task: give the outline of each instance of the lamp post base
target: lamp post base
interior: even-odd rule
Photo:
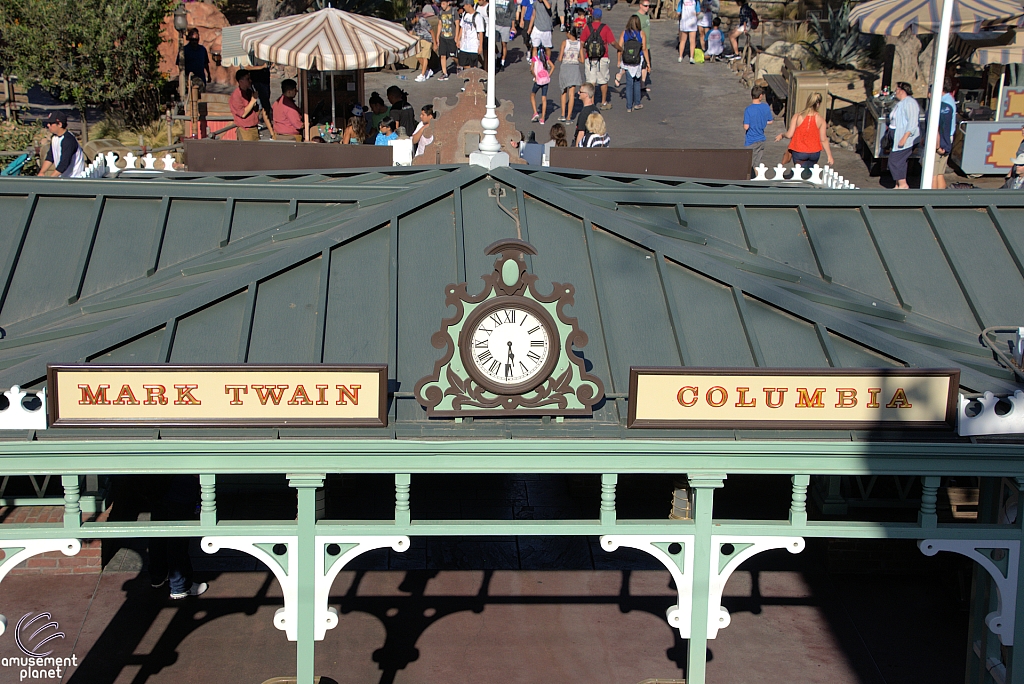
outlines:
[[[477,151],[470,154],[469,164],[490,170],[501,167],[505,167],[509,166],[509,155],[504,152],[489,153],[487,152]]]

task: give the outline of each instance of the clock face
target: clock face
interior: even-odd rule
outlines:
[[[463,349],[463,357],[467,364],[467,369],[479,384],[498,393],[509,394],[531,389],[548,376],[558,355],[558,342],[556,332],[546,313],[533,307],[510,302],[489,306],[467,321],[468,327],[465,334],[470,336],[468,348]]]

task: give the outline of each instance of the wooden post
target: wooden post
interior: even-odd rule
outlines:
[[[173,145],[173,138],[172,140],[173,132],[173,123],[171,109],[169,106],[166,113],[167,131],[167,145],[169,146]]]
[[[88,142],[88,129],[87,112],[85,107],[80,109],[82,124],[82,137],[81,142],[84,144]]]
[[[309,127],[308,96],[308,72],[305,70],[300,70],[300,79],[302,83],[302,99],[304,126],[304,142],[310,142]]]

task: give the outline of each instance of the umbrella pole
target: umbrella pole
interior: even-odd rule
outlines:
[[[308,98],[308,79],[307,70],[302,70],[300,70],[300,79],[302,83],[302,100],[304,124],[304,141],[310,142],[309,127]]]
[[[336,100],[334,77],[334,73],[332,70],[330,73],[331,101],[331,118],[332,126],[336,127],[336,105],[335,98]]]
[[[943,0],[941,22],[935,54],[934,76],[931,91],[930,105],[928,109],[926,132],[924,142],[924,151],[921,184],[921,189],[932,189],[936,155],[936,147],[938,139],[938,129],[942,94],[951,28],[953,8],[955,0]]]

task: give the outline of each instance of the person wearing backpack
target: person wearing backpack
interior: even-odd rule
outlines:
[[[553,23],[552,18],[553,0],[534,0],[534,9],[532,18],[529,24],[530,41],[534,50],[531,56],[536,55],[541,47],[546,48],[549,53],[553,49],[552,36]]]
[[[593,13],[593,20],[584,27],[581,37],[585,61],[585,77],[587,82],[600,86],[601,94],[599,109],[609,111],[612,107],[608,93],[608,84],[610,77],[608,46],[614,47],[617,51],[622,52],[622,45],[617,42],[611,29],[601,21],[602,13],[601,8],[594,8]]]
[[[480,65],[481,53],[486,29],[484,17],[474,9],[473,0],[464,0],[465,11],[460,20],[458,28],[458,34],[459,52],[458,63],[460,67],[476,67]]]
[[[538,45],[536,55],[530,58],[534,84],[531,93],[531,107],[534,113],[531,122],[539,122],[542,126],[545,122],[548,90],[554,65],[548,57],[548,53],[544,47]],[[536,96],[539,91],[541,95],[541,108],[537,108]]]
[[[631,113],[635,109],[644,107],[640,102],[640,91],[644,57],[647,53],[647,45],[646,38],[641,28],[640,21],[637,15],[632,15],[629,19],[621,38],[622,49],[621,56],[623,67],[626,73],[626,84],[625,88],[627,113]]]
[[[757,14],[749,4],[747,0],[739,0],[740,7],[737,27],[730,33],[729,38],[734,53],[728,58],[731,60],[741,59],[741,55],[738,43],[739,39],[744,33],[757,29],[759,25],[759,19]]]

